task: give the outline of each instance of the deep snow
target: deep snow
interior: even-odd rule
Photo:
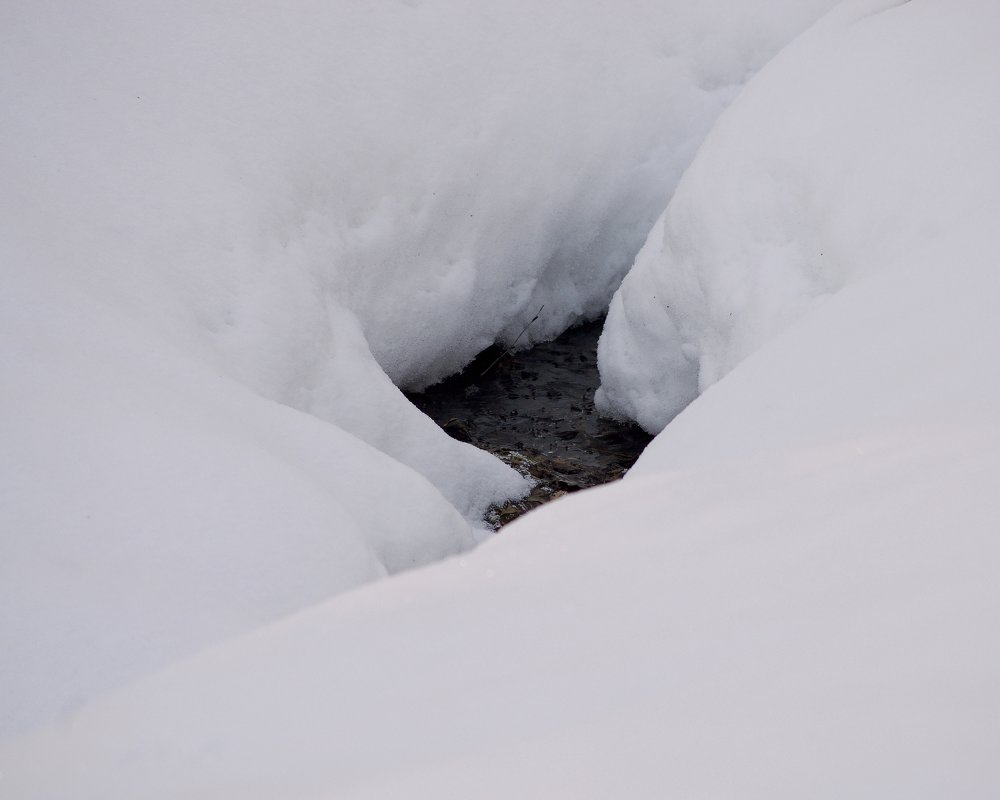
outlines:
[[[370,579],[469,548],[486,507],[527,490],[523,480],[495,458],[449,438],[407,402],[391,381],[417,387],[456,368],[544,301],[541,335],[604,305],[705,131],[745,78],[833,0],[775,0],[751,11],[736,0],[510,3],[327,1],[139,4],[13,1],[0,5],[0,234],[1,426],[0,734],[35,725],[168,662]]]
[[[848,0],[778,56],[750,84],[712,132],[616,301],[602,348],[607,402],[655,429],[684,403],[669,381],[696,399],[659,435],[624,482],[555,502],[471,553],[356,590],[217,645],[95,699],[64,719],[0,744],[0,787],[20,798],[134,798],[493,797],[990,798],[1000,793],[999,588],[1000,375],[995,366],[1000,330],[993,222],[1000,214],[998,6],[988,0]],[[322,423],[259,398],[181,353],[175,362],[140,357],[164,351],[139,338],[134,360],[154,375],[196,369],[224,412],[205,428],[244,443],[247,427],[225,411],[243,402],[248,417],[263,403],[310,433]],[[45,355],[37,372],[60,387],[71,368],[54,369],[53,347],[23,322],[20,348]],[[279,453],[296,434],[266,427],[252,439]],[[89,376],[85,335],[70,363]],[[114,371],[134,361],[112,352]],[[52,300],[41,293],[23,317]]]
[[[946,297],[990,279],[983,236],[996,209],[997,158],[991,145],[998,128],[993,93],[999,65],[987,42],[996,32],[997,5],[993,3],[962,3],[950,8],[932,3],[871,0],[844,4],[770,63],[751,91],[744,93],[713,129],[613,301],[598,353],[603,385],[597,404],[656,433],[691,401],[773,337],[847,287],[862,283],[878,271],[898,270],[901,285],[929,269],[941,285],[940,297],[928,297],[925,323],[938,341],[948,341],[953,311]],[[896,404],[897,392],[880,393],[872,386],[856,385],[860,402]],[[885,307],[886,327],[897,327],[912,312],[893,301]],[[933,392],[941,383],[929,353],[926,372],[919,378]],[[989,340],[965,340],[954,356],[996,344]],[[894,42],[895,30],[912,20],[906,39]],[[843,338],[859,327],[851,317],[844,316]],[[937,14],[941,21],[920,27],[921,17]],[[910,358],[923,357],[916,346]]]

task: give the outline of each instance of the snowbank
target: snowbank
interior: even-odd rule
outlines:
[[[546,313],[531,335],[546,336],[605,303],[705,130],[747,76],[833,0],[774,0],[748,11],[742,3],[580,2],[298,2],[46,3],[13,1],[0,6],[0,220],[2,406],[0,640],[0,732],[33,724],[185,654],[379,575],[460,551],[474,541],[466,521],[477,521],[489,504],[524,491],[524,481],[492,457],[450,439],[407,403],[392,382],[419,387],[455,369],[490,341],[510,335],[544,303]]]
[[[167,283],[229,371],[267,395],[311,409],[301,384],[320,394],[329,388],[329,305],[344,306],[355,315],[378,362],[398,386],[420,387],[455,371],[496,338],[515,335],[543,304],[545,309],[531,336],[550,336],[581,316],[601,312],[708,128],[750,74],[835,0],[772,0],[749,9],[734,0],[699,3],[632,0],[625,7],[599,2],[472,4],[453,0],[369,4],[304,2],[279,11],[260,3],[177,3],[155,10],[113,3],[101,8],[7,4],[6,92],[16,112],[9,129],[12,189],[31,201],[21,215],[74,221],[76,258],[98,251],[106,270],[171,272]]]
[[[96,302],[71,286],[9,280],[4,282],[2,435],[4,467],[0,491],[2,550],[0,561],[0,732],[8,733],[65,711],[96,694],[221,639],[240,633],[386,573],[436,560],[474,544],[468,524],[424,478],[341,429],[262,398],[152,336],[110,304]]]
[[[546,506],[472,554],[356,591],[109,696],[61,725],[0,747],[5,786],[17,798],[314,798],[704,797],[781,798],[991,797],[999,785],[996,617],[997,520],[960,509],[981,509],[1000,469],[996,437],[988,441],[921,444],[897,442],[862,460],[852,452],[803,454],[798,462],[774,458],[738,468],[629,480]],[[960,455],[942,487],[939,459]]]
[[[603,386],[599,399],[607,412],[636,420],[649,431],[657,432],[690,401],[768,341],[840,291],[883,269],[908,274],[934,268],[940,282],[961,285],[983,266],[982,229],[995,209],[996,155],[989,143],[996,129],[995,105],[989,101],[998,65],[988,48],[969,47],[997,30],[995,4],[968,4],[970,13],[925,2],[872,2],[848,2],[774,60],[713,130],[613,302],[599,352]],[[946,336],[934,315],[947,312],[941,300],[929,301],[926,324]],[[909,37],[897,43],[885,32],[914,19]],[[921,16],[940,14],[942,29],[916,28]],[[960,66],[946,63],[964,49]],[[844,318],[845,337],[856,324]]]
[[[769,252],[779,290],[797,273],[779,245],[836,262],[815,279],[840,288],[818,303],[802,289],[787,293],[806,310],[702,395],[658,437],[628,480],[561,501],[523,519],[475,553],[364,588],[207,652],[91,704],[68,720],[0,746],[3,788],[22,798],[156,797],[701,797],[780,798],[993,797],[1000,789],[1000,645],[997,634],[1000,509],[995,496],[1000,467],[1000,375],[994,367],[1000,335],[992,222],[1000,214],[997,9],[987,0],[912,0],[907,4],[848,2],[759,76],[707,145],[663,225],[673,252],[680,252],[677,213],[706,236],[685,242],[692,269],[704,246],[705,290],[736,274],[760,292],[751,259]],[[658,262],[650,261],[631,280],[616,313],[641,313],[630,299]],[[716,221],[717,204],[736,215],[713,237],[702,215]],[[743,252],[748,265],[721,265],[710,255]],[[677,321],[697,331],[701,313],[687,305]],[[768,179],[745,197],[747,175]],[[721,343],[714,364],[736,354]]]

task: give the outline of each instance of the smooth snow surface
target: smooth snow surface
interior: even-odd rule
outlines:
[[[543,507],[470,556],[382,582],[224,646],[103,700],[66,723],[0,748],[0,765],[13,798],[41,798],[362,798],[715,798],[991,798],[1000,786],[996,624],[997,519],[955,512],[980,507],[998,475],[997,440],[968,443],[951,437],[950,443],[880,442],[867,457],[817,451],[724,468],[630,480]],[[942,487],[940,459],[961,455]]]
[[[166,663],[372,578],[467,549],[488,504],[525,492],[525,481],[491,456],[452,440],[408,403],[392,383],[420,386],[456,369],[494,339],[508,337],[544,303],[545,313],[530,335],[546,336],[604,305],[711,123],[747,77],[834,0],[773,0],[750,8],[737,0],[596,2],[357,2],[51,2],[8,0],[0,5],[0,362],[3,378],[0,442],[0,734],[23,730]]]
[[[901,285],[930,270],[942,293],[919,311],[937,341],[950,341],[948,295],[968,292],[987,270],[983,232],[996,212],[997,173],[995,92],[1000,62],[984,42],[996,33],[1000,6],[990,3],[872,2],[847,2],[775,59],[715,126],[612,303],[599,354],[603,386],[598,399],[606,412],[634,420],[656,433],[689,402],[776,335],[845,289],[881,271],[896,270]],[[917,313],[892,302],[884,310],[886,328],[896,328],[900,317]],[[993,345],[994,341],[962,341],[954,356]],[[861,403],[875,393],[865,380],[854,387]],[[859,321],[843,316],[844,337],[861,328]],[[922,381],[940,383],[930,357]],[[940,21],[922,26],[922,20],[934,14]],[[907,359],[923,357],[916,348]]]
[[[601,355],[617,372],[618,408],[657,428],[681,406],[666,379],[684,379],[689,396],[699,391],[695,377],[672,369],[679,352],[715,383],[658,437],[625,482],[554,502],[471,554],[357,590],[225,643],[96,700],[68,718],[0,745],[0,791],[19,800],[89,798],[544,798],[994,798],[1000,795],[1000,499],[1000,387],[995,220],[1000,218],[999,8],[993,0],[846,2],[759,74],[711,137],[617,302]],[[315,421],[280,408],[287,427],[254,435],[275,459],[302,443],[295,432],[319,430]],[[244,443],[263,401],[239,389],[248,422],[219,415],[211,434]],[[147,360],[123,406],[144,411],[149,381],[175,367]],[[73,566],[62,549],[51,556],[53,570]],[[75,424],[50,436],[80,435]],[[74,570],[52,588],[64,593]],[[52,352],[40,336],[32,352]]]
[[[3,415],[4,479],[0,488],[3,552],[0,562],[0,731],[8,732],[69,709],[96,693],[195,650],[397,569],[425,563],[472,546],[469,526],[424,478],[343,430],[260,397],[144,332],[135,321],[63,284],[5,282],[3,369],[5,376]]]

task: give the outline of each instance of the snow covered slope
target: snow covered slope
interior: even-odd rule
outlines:
[[[951,311],[942,298],[990,277],[983,233],[996,212],[998,157],[993,145],[998,125],[994,96],[999,62],[984,42],[994,35],[1000,7],[992,3],[871,2],[846,3],[773,61],[716,125],[612,304],[600,351],[603,407],[656,433],[698,393],[712,385],[776,334],[847,287],[860,284],[879,271],[897,270],[901,285],[929,270],[941,287],[942,299],[932,300],[919,312],[887,303],[885,327],[899,328],[897,316],[921,313],[938,340],[947,338]],[[845,316],[843,336],[861,327]],[[923,17],[937,14],[941,22],[920,27]],[[979,341],[961,347],[991,347],[994,341]],[[894,33],[909,22],[906,39]],[[929,356],[926,382],[934,377]]]
[[[9,274],[4,281],[2,367],[4,378],[2,410],[3,479],[0,483],[0,732],[7,733],[69,709],[97,693],[219,640],[239,633],[374,578],[467,549],[474,541],[467,522],[418,474],[337,427],[261,398],[147,332],[112,303],[97,301],[74,288],[73,281],[16,280]],[[40,276],[56,277],[39,265]]]
[[[521,478],[488,455],[452,440],[406,402],[391,380],[420,386],[455,368],[545,303],[545,318],[531,333],[547,334],[605,303],[708,126],[749,74],[833,0],[773,0],[750,9],[736,0],[609,3],[307,0],[290,4],[239,1],[149,3],[12,0],[0,4],[0,366],[3,384],[0,412],[0,732],[31,725],[185,654],[377,576],[465,549],[486,506],[525,490]]]
[[[898,443],[862,460],[850,450],[632,480],[549,505],[467,557],[383,581],[217,649],[103,700],[61,725],[0,747],[5,786],[18,800],[116,798],[450,798],[733,797],[743,800],[871,798],[991,798],[1000,787],[997,619],[998,515],[983,516],[982,497],[992,493],[1000,463],[995,439],[946,447]],[[964,452],[941,483],[940,459]]]
[[[996,489],[1000,473],[1000,322],[993,222],[1000,215],[998,6],[985,0],[914,0],[904,3],[848,2],[759,75],[707,145],[662,228],[679,252],[677,212],[688,208],[690,276],[722,291],[715,252],[731,254],[726,274],[753,289],[768,264],[798,321],[761,316],[761,344],[666,427],[625,482],[555,502],[469,555],[366,587],[228,643],[92,703],[69,719],[0,746],[0,787],[19,798],[161,798],[478,797],[992,798],[1000,794],[1000,587],[1000,509]],[[819,243],[838,259],[821,277],[837,291],[817,303],[792,278],[798,259],[781,259],[782,246],[808,253]],[[652,260],[631,282],[616,313],[659,325],[669,318],[635,303],[639,280],[652,280]],[[701,216],[716,222],[716,203],[733,216],[715,237]],[[685,303],[683,321],[699,331],[700,306]],[[747,174],[761,179],[757,194],[745,197]]]

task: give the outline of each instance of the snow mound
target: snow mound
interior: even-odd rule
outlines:
[[[467,521],[420,475],[337,427],[262,398],[152,336],[110,304],[96,302],[70,286],[6,280],[3,307],[4,342],[0,354],[5,381],[0,417],[4,464],[0,500],[3,557],[0,561],[0,733],[7,734],[71,709],[90,697],[221,639],[240,633],[370,580],[467,549],[475,543]]]
[[[468,556],[377,583],[202,655],[93,704],[66,723],[0,746],[5,785],[20,800],[208,797],[217,798],[480,798],[737,797],[752,800],[803,798],[991,797],[1000,783],[996,754],[1000,705],[996,621],[997,515],[961,514],[992,494],[1000,464],[997,437],[976,441],[882,442],[865,460],[845,450],[632,480],[560,500],[515,523],[502,535]],[[939,459],[960,456],[942,488]]]
[[[997,156],[990,142],[997,130],[993,85],[1000,61],[980,40],[997,32],[997,5],[990,3],[962,3],[969,13],[931,2],[847,2],[770,63],[713,129],[613,301],[598,355],[603,384],[597,400],[607,414],[636,420],[649,431],[657,432],[693,399],[780,332],[844,289],[882,270],[914,271],[934,264],[942,284],[961,283],[980,263],[983,221],[996,211]],[[929,304],[927,324],[941,330],[930,309],[941,309],[940,300]],[[940,15],[940,28],[919,25],[924,16]],[[908,34],[897,41],[885,33],[898,27]],[[966,51],[955,65],[941,62]],[[845,336],[855,324],[844,320]]]
[[[1000,643],[997,638],[1000,507],[1000,373],[995,368],[1000,325],[993,225],[1000,212],[1000,100],[994,89],[1000,16],[992,0],[916,0],[903,4],[847,2],[759,76],[703,152],[660,231],[679,250],[671,217],[698,199],[687,219],[701,232],[719,204],[739,214],[718,236],[741,236],[751,256],[779,232],[800,249],[822,243],[841,265],[820,275],[838,290],[809,306],[705,392],[655,440],[626,481],[554,502],[472,553],[363,588],[231,641],[97,699],[67,719],[0,745],[0,787],[19,798],[215,798],[670,797],[811,798],[994,797],[1000,788]],[[654,325],[668,317],[633,302],[638,280],[650,280],[658,261],[650,261],[623,292],[617,312]],[[762,197],[739,195],[758,158],[767,156],[773,182],[787,175],[788,191],[765,184]],[[777,133],[800,125],[813,137],[796,147]],[[805,188],[794,213],[787,206],[796,186]],[[723,247],[710,236],[703,244],[709,256]]]
[[[523,493],[526,482],[494,458],[449,438],[407,402],[394,383],[420,387],[454,370],[494,339],[507,337],[544,303],[546,313],[531,335],[546,336],[604,305],[706,129],[744,79],[833,0],[774,0],[749,12],[740,2],[516,3],[304,1],[280,6],[242,1],[74,4],[11,0],[0,5],[0,221],[0,361],[3,371],[0,528],[4,553],[0,586],[0,732],[28,726],[190,652],[380,575],[464,550],[487,505]]]

